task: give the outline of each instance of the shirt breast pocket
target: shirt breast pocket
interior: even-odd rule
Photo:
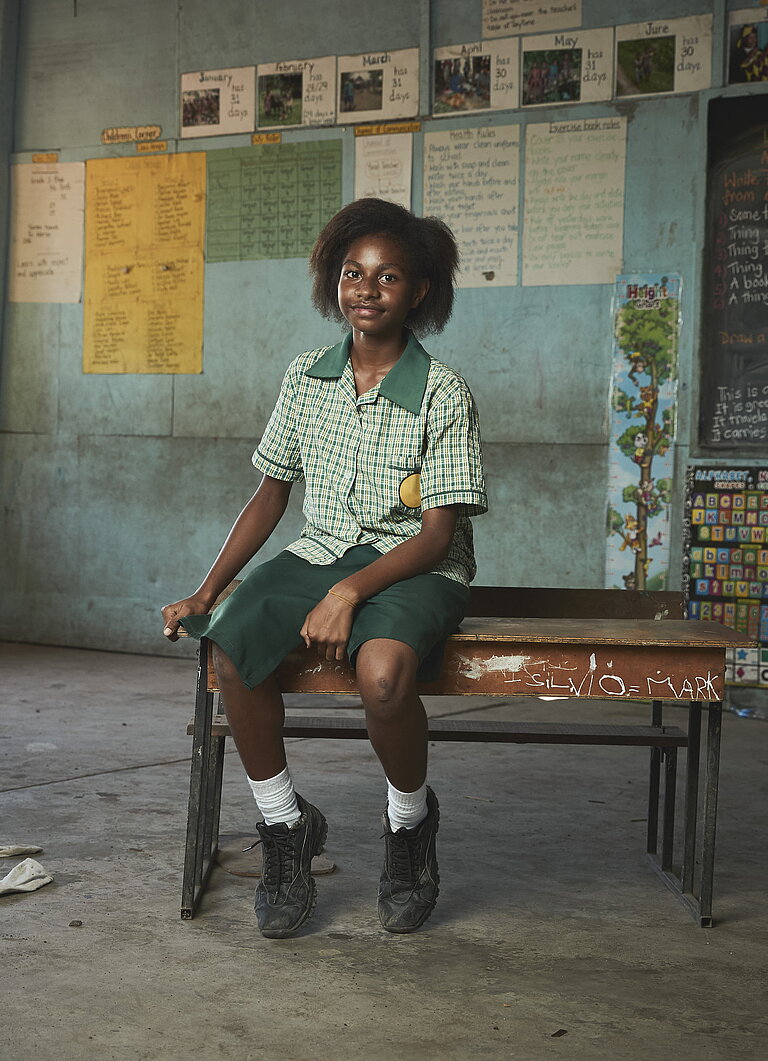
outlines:
[[[411,447],[403,447],[387,454],[385,458],[385,464],[388,496],[393,499],[393,506],[396,511],[412,513],[420,508],[421,503],[420,482],[420,475],[422,463],[422,454]]]

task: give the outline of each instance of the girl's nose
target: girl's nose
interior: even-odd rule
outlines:
[[[372,277],[362,276],[359,290],[362,297],[366,298],[377,297],[378,291],[374,280]]]

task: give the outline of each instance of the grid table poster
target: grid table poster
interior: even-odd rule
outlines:
[[[483,36],[494,37],[578,27],[582,21],[582,0],[483,0],[482,11]]]
[[[728,59],[728,84],[763,82],[768,81],[768,9],[747,8],[729,12]]]
[[[711,83],[712,35],[712,15],[701,15],[688,18],[652,21],[616,27],[616,72],[615,95],[619,97],[699,91],[708,88]]]
[[[622,267],[626,118],[614,117],[528,125],[526,133],[526,154],[523,255],[523,285],[612,284]]]
[[[614,299],[614,337],[607,517],[606,584],[608,588],[658,590],[667,588],[668,570],[670,509],[673,481],[673,450],[676,423],[677,359],[680,324],[680,276],[654,274],[617,276]]]
[[[333,124],[336,118],[335,82],[336,72],[336,56],[329,56],[315,59],[283,61],[269,64],[259,64],[257,71],[257,124],[259,129],[280,128],[295,126],[313,126]]]
[[[11,166],[11,225],[8,299],[12,302],[76,303],[80,301],[82,282],[82,258],[84,215],[85,166],[83,162],[55,163],[15,165]]]
[[[83,371],[87,373],[198,373],[202,371],[204,206],[206,178],[204,153],[187,152],[172,155],[89,160],[86,165],[86,248]]]
[[[502,40],[478,42],[439,48],[434,51],[434,97],[433,114],[437,117],[481,110],[512,109],[518,107],[518,78],[519,38],[507,38]]]
[[[581,32],[575,31],[525,38],[522,45],[521,99],[523,107],[586,102],[611,99],[613,92],[613,29],[598,29]]]
[[[417,117],[419,108],[419,48],[394,51],[339,56],[337,62],[338,123],[377,122],[394,119]]]
[[[413,135],[409,133],[358,136],[355,140],[355,198],[373,197],[395,202],[411,210],[411,190]]]
[[[186,138],[250,132],[255,128],[255,66],[220,70],[202,71],[183,74],[181,78],[181,137]]]
[[[304,257],[308,255],[321,228],[341,206],[341,139],[305,143],[273,144],[208,152],[207,261],[213,262]]]
[[[740,647],[729,650],[726,660],[726,682],[733,685],[768,687],[768,469],[741,465],[713,466],[690,466],[687,475],[684,529],[683,583],[689,617],[720,622],[744,633],[759,643],[758,648]]]
[[[478,127],[430,133],[424,135],[424,214],[442,217],[456,234],[461,256],[461,268],[458,281],[458,287],[493,287],[514,285],[517,281],[519,174],[519,126]]]

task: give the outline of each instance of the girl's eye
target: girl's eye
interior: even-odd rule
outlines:
[[[350,279],[357,279],[360,275],[358,271],[354,269],[348,269],[344,271],[344,276]]]
[[[396,281],[399,278],[393,274],[386,273],[382,275],[381,279],[390,282]]]

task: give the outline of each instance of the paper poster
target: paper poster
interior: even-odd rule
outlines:
[[[186,138],[249,132],[255,129],[255,67],[245,67],[181,74],[181,137]]]
[[[683,589],[689,618],[715,621],[742,632],[758,644],[754,646],[740,646],[726,650],[726,684],[768,688],[768,469],[750,465],[689,466],[687,474],[684,522]]]
[[[335,94],[336,60],[335,55],[316,59],[283,61],[269,64],[260,64],[257,68],[257,124],[259,129],[282,128],[294,126],[313,126],[333,124],[336,119],[336,99]]]
[[[362,136],[355,138],[355,198],[374,197],[392,201],[411,210],[411,187],[413,136],[409,133]]]
[[[608,480],[606,588],[653,590],[667,589],[669,573],[670,507],[672,502],[677,402],[677,365],[680,324],[680,277],[673,274],[618,275],[615,284],[612,399]]]
[[[577,27],[582,25],[582,0],[554,0],[550,2],[539,0],[483,0],[482,16],[483,24],[482,32],[484,37],[496,37]]]
[[[321,228],[341,208],[341,175],[342,147],[340,139],[312,142],[275,144],[208,152],[207,261],[212,262],[307,257]]]
[[[467,288],[511,286],[517,283],[519,172],[519,125],[468,128],[424,134],[424,214],[439,216],[451,227],[458,241],[461,258],[458,286]]]
[[[203,253],[206,177],[204,152],[190,152],[168,155],[89,160],[86,167],[86,249],[83,371],[87,373],[200,373],[202,369],[203,295]]]
[[[11,218],[9,284],[9,302],[76,303],[80,301],[82,284],[85,166],[82,162],[54,163],[15,165],[11,166]]]
[[[338,123],[372,122],[417,116],[419,107],[419,49],[411,49],[338,57],[337,68]]]
[[[494,41],[485,41],[440,48],[434,50],[434,101],[433,112],[436,117],[481,110],[512,109],[518,107],[518,66],[519,44],[518,37]]]
[[[712,14],[687,18],[652,21],[616,27],[616,58],[615,95],[620,97],[679,92],[690,92],[709,88],[711,83],[712,27]]]
[[[768,81],[768,7],[742,9],[729,12],[728,51],[728,84],[762,82]]]
[[[521,101],[523,106],[575,103],[611,99],[613,91],[613,29],[599,29],[586,31],[575,31],[525,38],[522,43]]]
[[[622,257],[626,139],[626,118],[614,117],[528,125],[526,133],[523,258],[523,285],[611,284],[621,267]]]

